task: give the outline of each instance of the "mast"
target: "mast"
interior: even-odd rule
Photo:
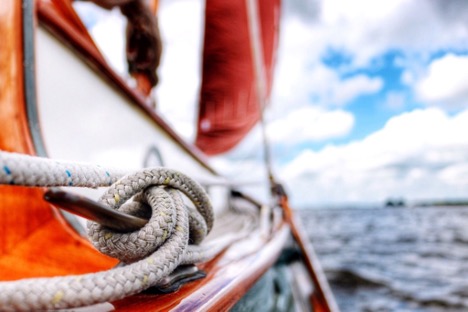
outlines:
[[[274,184],[274,178],[272,164],[272,160],[269,141],[267,135],[265,117],[264,115],[265,109],[269,103],[269,97],[267,94],[267,88],[266,75],[263,56],[263,46],[261,38],[262,38],[260,26],[258,8],[256,0],[246,0],[250,39],[253,60],[256,90],[258,100],[257,100],[259,112],[259,118],[261,130],[262,142],[264,161],[267,170],[268,178],[270,182],[270,187],[273,188]]]

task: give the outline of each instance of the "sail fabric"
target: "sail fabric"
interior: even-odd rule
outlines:
[[[243,0],[232,1],[220,0],[207,0],[205,11],[205,33],[202,70],[203,74],[200,97],[196,144],[206,155],[215,155],[228,151],[238,144],[260,119],[260,106],[256,88],[256,80],[247,6],[247,2]],[[266,96],[269,97],[272,83],[276,48],[278,36],[280,0],[254,0],[258,9],[258,19],[262,52],[266,91]]]

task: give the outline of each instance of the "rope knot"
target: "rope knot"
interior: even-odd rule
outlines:
[[[213,219],[213,213],[209,199],[206,193],[198,183],[179,172],[164,168],[147,169],[124,177],[111,186],[101,198],[100,202],[125,213],[149,219],[148,223],[139,230],[128,233],[120,233],[93,222],[88,222],[88,234],[96,248],[103,253],[116,258],[125,263],[131,263],[149,257],[171,238],[179,240],[177,250],[173,250],[179,257],[183,257],[190,237],[190,241],[196,244],[200,243],[212,227]],[[186,195],[195,205],[196,209],[186,208],[179,191]]]

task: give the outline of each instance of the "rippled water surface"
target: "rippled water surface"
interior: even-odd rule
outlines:
[[[299,212],[308,231],[310,238],[329,279],[341,311],[468,311],[468,207],[451,208],[441,207],[424,208],[353,209],[305,210]]]

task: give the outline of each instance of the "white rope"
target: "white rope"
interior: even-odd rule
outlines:
[[[7,184],[37,186],[80,186],[95,187],[108,185],[114,183],[101,197],[100,202],[118,210],[133,214],[151,214],[150,221],[141,229],[131,233],[117,233],[91,221],[88,225],[88,233],[93,243],[101,252],[120,259],[128,265],[107,271],[85,275],[47,278],[35,278],[9,282],[0,282],[0,311],[59,309],[82,306],[119,299],[139,292],[157,284],[180,264],[187,264],[209,260],[234,240],[240,238],[226,236],[223,242],[218,241],[215,247],[209,246],[188,245],[189,240],[198,245],[213,226],[213,211],[207,194],[199,184],[183,174],[176,171],[164,168],[148,169],[123,177],[121,172],[96,166],[53,161],[48,159],[4,152],[0,151],[0,184]],[[186,209],[178,190],[186,195],[193,203],[196,209]],[[133,197],[133,201],[126,202]]]
[[[68,186],[91,187],[109,186],[127,173],[117,169],[104,168],[97,165],[84,164],[61,161],[56,161],[51,159],[36,157],[15,153],[0,151],[0,183],[4,184],[28,186]]]

